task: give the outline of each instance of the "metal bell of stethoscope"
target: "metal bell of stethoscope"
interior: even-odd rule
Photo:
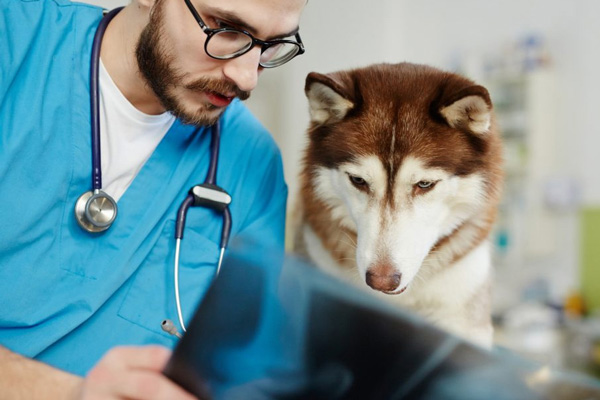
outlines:
[[[120,7],[108,12],[101,20],[93,40],[90,73],[90,92],[92,136],[92,190],[86,192],[79,197],[75,206],[75,216],[80,226],[88,232],[95,233],[107,230],[113,223],[117,215],[117,205],[113,198],[102,190],[100,137],[99,102],[99,87],[98,76],[101,40],[111,19],[124,7]],[[211,130],[210,155],[210,164],[204,183],[191,188],[178,210],[175,228],[175,237],[176,243],[174,265],[174,279],[175,297],[178,317],[181,328],[185,332],[179,289],[179,264],[181,241],[183,237],[187,213],[190,207],[194,206],[210,208],[223,214],[223,222],[221,235],[219,257],[215,277],[219,274],[231,231],[232,221],[229,206],[232,200],[230,195],[216,184],[216,179],[220,142],[220,121],[217,121]],[[166,319],[161,322],[162,329],[171,334],[181,337],[171,320]],[[193,134],[198,134],[199,126]]]

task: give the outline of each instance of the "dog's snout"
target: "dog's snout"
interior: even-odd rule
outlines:
[[[376,271],[368,270],[366,274],[366,283],[372,288],[379,291],[386,292],[390,292],[395,290],[399,287],[401,280],[402,274],[394,271],[387,273],[379,273]]]

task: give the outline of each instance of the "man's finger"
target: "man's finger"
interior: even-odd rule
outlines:
[[[118,347],[114,348],[109,351],[101,362],[105,363],[109,366],[115,367],[120,369],[125,368],[137,369],[137,368],[156,371],[161,371],[166,364],[171,354],[170,350],[161,346],[150,345],[141,347],[130,346]]]
[[[159,372],[154,372],[146,370],[139,369],[129,371],[126,375],[126,379],[119,380],[116,387],[114,388],[119,397],[135,400],[162,400],[166,399],[173,400],[196,400],[196,398],[185,391],[173,382]]]

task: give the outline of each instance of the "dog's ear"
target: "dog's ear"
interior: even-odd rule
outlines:
[[[477,85],[473,85],[460,90],[446,99],[439,108],[439,112],[450,126],[454,128],[471,131],[476,134],[484,134],[488,132],[491,124],[492,112],[492,103],[488,92],[484,87]]]
[[[319,125],[327,125],[342,120],[354,106],[354,102],[349,94],[349,90],[344,84],[344,77],[338,74],[325,75],[313,72],[306,77],[305,92],[309,102],[311,121]]]

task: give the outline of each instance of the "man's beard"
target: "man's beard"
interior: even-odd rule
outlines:
[[[219,94],[233,94],[241,100],[245,100],[250,96],[249,92],[240,90],[235,84],[229,81],[210,78],[200,78],[184,85],[183,75],[173,68],[172,64],[175,57],[166,50],[162,41],[162,29],[163,1],[158,0],[155,5],[150,17],[150,21],[141,33],[136,49],[136,55],[139,69],[144,79],[156,95],[163,106],[184,123],[198,125],[212,125],[217,121],[223,111],[217,114],[213,112],[218,108],[210,103],[205,104],[202,108],[192,112],[186,109],[184,105],[173,93],[177,87],[198,93],[203,92],[215,92]],[[199,43],[198,50],[203,52],[202,43]]]

